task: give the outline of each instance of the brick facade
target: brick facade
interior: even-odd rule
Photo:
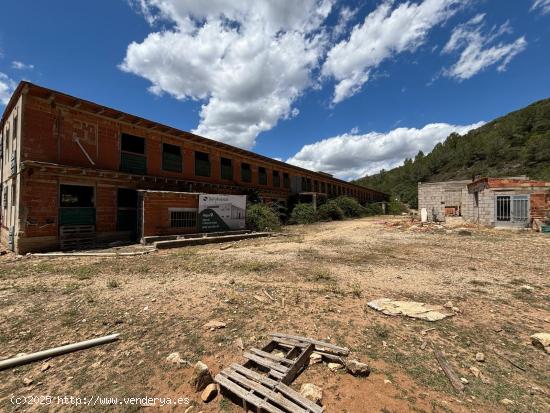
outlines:
[[[211,140],[26,82],[21,82],[7,106],[0,124],[0,145],[3,151],[1,170],[2,191],[8,195],[6,200],[2,197],[0,237],[2,244],[7,245],[10,231],[14,233],[14,249],[21,253],[34,250],[58,249],[59,239],[60,185],[93,186],[95,215],[93,223],[99,242],[129,237],[128,231],[121,230],[117,215],[117,194],[120,188],[186,192],[245,194],[255,191],[266,202],[287,202],[293,195],[312,190],[301,186],[300,182],[309,182],[310,188],[315,188],[331,197],[345,194],[357,198],[361,203],[387,201],[387,195],[334,178],[329,175],[306,170],[219,142]],[[124,133],[143,143],[144,149],[137,158],[144,161],[143,173],[127,172],[123,167],[122,137]],[[181,156],[181,171],[170,170],[162,163],[166,144],[177,147]],[[208,154],[210,176],[196,176],[196,152]],[[232,179],[221,178],[221,158],[231,159]],[[250,164],[252,179],[247,183],[240,174],[242,164]],[[266,168],[267,180],[264,184],[259,178],[259,168]],[[11,156],[15,156],[16,172],[12,171]],[[273,179],[273,174],[279,174],[279,186]]]

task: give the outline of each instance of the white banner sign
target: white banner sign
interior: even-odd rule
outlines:
[[[245,229],[246,195],[201,194],[199,196],[199,232],[212,232],[234,230]]]

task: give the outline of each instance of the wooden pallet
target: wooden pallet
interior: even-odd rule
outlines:
[[[247,361],[242,365],[233,364],[218,374],[215,379],[222,389],[239,399],[245,411],[253,407],[256,412],[283,413],[323,413],[324,408],[313,403],[305,398],[288,386],[309,364],[310,355],[315,351],[319,353],[326,359],[343,363],[341,356],[349,355],[349,349],[324,342],[304,337],[273,333],[271,341],[261,349],[251,348],[243,354]],[[274,350],[284,350],[284,356],[273,354]]]
[[[324,408],[313,403],[288,386],[275,380],[270,379],[252,370],[237,364],[232,364],[231,366],[223,370],[215,377],[215,381],[223,388],[230,392],[241,400],[243,409],[247,412],[250,407],[255,407],[256,412],[283,413],[322,413]]]
[[[94,247],[96,240],[95,225],[64,225],[60,227],[60,250],[73,250],[90,248]]]

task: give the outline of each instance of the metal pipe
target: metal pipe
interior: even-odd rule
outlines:
[[[111,335],[106,336],[80,342],[58,347],[5,360],[0,361],[0,370],[10,368],[40,360],[68,353],[112,342],[118,340],[120,334],[116,333]]]

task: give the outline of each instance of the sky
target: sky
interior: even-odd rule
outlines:
[[[497,117],[550,96],[550,0],[208,0],[96,0],[92,2],[17,0],[3,0],[0,30],[0,112],[19,81],[25,80],[316,171],[325,171],[347,181],[395,167],[422,151],[427,153],[452,132],[465,133]]]

